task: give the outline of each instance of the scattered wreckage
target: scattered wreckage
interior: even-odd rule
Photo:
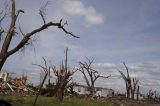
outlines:
[[[35,90],[33,90],[34,88],[33,86],[27,83],[27,76],[22,75],[22,76],[18,78],[14,78],[9,75],[9,73],[5,72],[0,72],[0,95],[13,95],[13,96],[17,95],[18,97],[18,95],[22,96],[34,94],[35,92]]]

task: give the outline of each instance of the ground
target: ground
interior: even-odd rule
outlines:
[[[106,102],[108,101],[94,100],[89,99],[85,100],[87,99],[70,98],[69,97],[64,99],[65,100],[61,103],[57,102],[57,100],[55,98],[51,97],[39,97],[37,103],[37,105],[35,106],[117,106],[112,103]],[[32,106],[33,102],[33,101],[35,97],[21,97],[5,96],[0,96],[0,99],[3,100],[4,100],[10,103],[14,106]]]
[[[138,100],[140,101],[125,98],[123,97],[113,97],[115,98],[111,97],[113,98],[107,98],[107,102],[108,101],[112,103],[117,104],[117,106],[160,106],[160,103],[157,103],[152,101],[148,101],[144,100],[146,101],[142,100]]]
[[[95,99],[83,98],[79,99],[81,98],[70,97],[66,97],[62,103],[58,102],[55,98],[51,97],[42,97],[42,96],[38,98],[37,105],[35,106],[160,106],[160,104],[152,104],[148,103],[138,102],[131,100],[123,99],[111,98]],[[14,106],[32,106],[33,102],[35,98],[34,96],[21,97],[15,96],[17,97],[11,96],[0,96],[0,100],[4,100],[10,103]]]

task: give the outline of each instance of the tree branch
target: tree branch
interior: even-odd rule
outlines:
[[[46,24],[45,18],[43,14],[42,10],[38,10],[41,11],[39,13],[42,18],[44,24]]]
[[[17,19],[20,13],[24,13],[24,10],[18,10],[16,14],[16,19]]]
[[[32,64],[40,67],[41,67],[45,73],[45,75],[43,79],[41,84],[40,85],[38,93],[37,92],[36,97],[34,101],[33,106],[35,106],[38,98],[40,94],[46,79],[48,75],[48,70],[49,72],[50,68],[47,68],[47,63],[44,57],[42,57],[42,58],[44,62],[44,64],[45,66],[34,64]]]
[[[46,15],[45,12],[47,9],[46,9],[49,4],[49,1],[48,1],[44,4],[46,5],[44,5],[39,9],[39,13],[42,19],[44,24],[46,24],[45,15]]]
[[[125,81],[127,81],[127,77],[125,75],[122,71],[118,70],[118,71],[121,75]]]
[[[4,31],[1,27],[0,32],[0,39],[1,39],[2,35],[4,32]],[[1,40],[0,40],[0,41],[1,41]]]
[[[16,52],[24,46],[30,39],[30,37],[39,32],[48,28],[48,27],[55,26],[56,26],[64,31],[65,33],[70,35],[76,38],[80,38],[78,37],[73,34],[71,33],[73,32],[68,32],[61,24],[60,22],[58,23],[49,22],[49,23],[43,25],[39,28],[36,29],[29,33],[27,33],[18,45],[10,51],[9,50],[8,55],[11,55]]]
[[[127,77],[130,78],[130,77],[129,73],[128,68],[125,63],[124,61],[123,63],[126,69],[127,73]]]
[[[87,84],[89,86],[91,86],[87,77],[82,66],[80,67],[82,68],[77,70],[81,71]]]

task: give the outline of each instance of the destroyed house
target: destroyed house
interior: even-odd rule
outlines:
[[[27,76],[22,75],[22,76],[18,78],[14,78],[8,75],[10,74],[6,72],[0,72],[0,94],[13,94],[17,95],[18,94],[23,95],[29,92],[35,92],[31,89],[33,88],[30,88],[28,83],[27,82]]]
[[[98,87],[94,87],[94,92],[95,90],[94,96],[98,96],[103,97],[113,96],[114,94],[114,90],[113,89]],[[87,86],[81,85],[75,85],[73,88],[73,90],[77,93],[81,95],[89,95],[90,93],[90,91],[89,91]]]

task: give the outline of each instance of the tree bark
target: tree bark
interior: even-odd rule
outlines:
[[[134,98],[135,90],[131,90],[131,100],[132,98],[134,101],[135,96]]]
[[[3,66],[7,58],[7,56],[6,56],[1,53],[0,56],[0,73],[1,71]]]
[[[93,97],[94,95],[94,86],[93,84],[90,88],[90,93]]]
[[[130,98],[130,90],[131,89],[127,88],[127,98]]]
[[[139,99],[139,89],[140,87],[138,85],[137,90],[137,102]]]
[[[63,92],[62,88],[59,88],[57,92],[57,96],[56,94],[58,100],[60,101],[58,102],[62,102],[63,100],[64,94],[64,90]]]

